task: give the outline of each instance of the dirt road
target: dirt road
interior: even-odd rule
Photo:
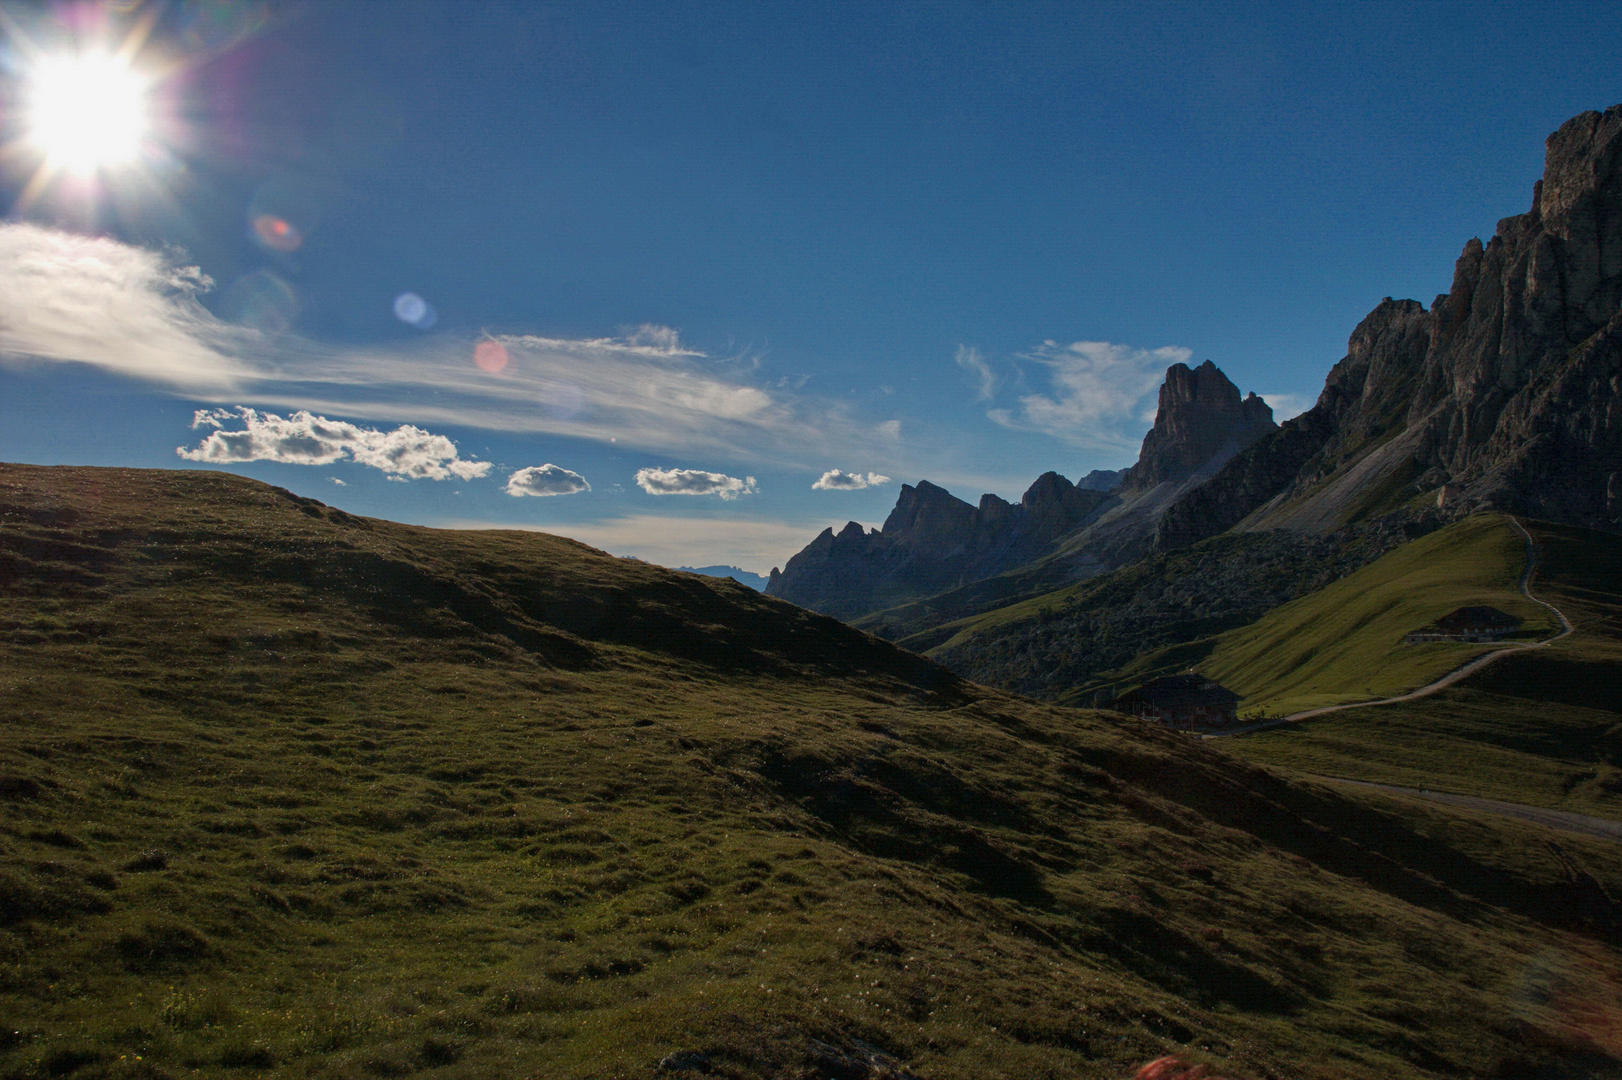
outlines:
[[[1532,594],[1529,587],[1537,562],[1536,546],[1530,534],[1516,518],[1510,516],[1510,521],[1525,538],[1527,561],[1519,582],[1520,591],[1530,600],[1545,607],[1554,614],[1561,628],[1559,633],[1541,642],[1513,645],[1477,656],[1459,667],[1428,684],[1405,694],[1374,700],[1341,704],[1307,710],[1223,732],[1204,734],[1204,739],[1235,736],[1350,709],[1380,706],[1424,698],[1457,683],[1504,656],[1530,649],[1545,648],[1571,634],[1575,628],[1563,613],[1552,604]]]
[[[1426,798],[1476,810],[1518,818],[1561,830],[1622,842],[1622,821],[1453,793],[1433,791],[1367,781],[1317,776],[1318,780]]]

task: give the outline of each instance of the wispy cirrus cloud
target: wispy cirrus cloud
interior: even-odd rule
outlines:
[[[176,254],[19,223],[0,223],[0,356],[88,364],[163,387],[178,395],[222,405],[248,402],[258,407],[341,415],[365,420],[465,427],[582,438],[664,453],[703,451],[733,459],[797,465],[808,449],[894,451],[891,429],[855,418],[849,405],[805,396],[791,388],[749,383],[747,366],[716,360],[684,345],[675,329],[649,324],[627,328],[619,338],[566,339],[532,335],[495,336],[507,359],[494,373],[474,365],[475,341],[435,334],[378,348],[339,346],[224,321],[198,302],[213,282]]]
[[[511,473],[505,487],[506,494],[516,497],[531,496],[549,497],[591,491],[589,483],[580,474],[553,464],[549,463],[539,466],[527,467]]]
[[[977,386],[977,399],[981,401],[989,401],[993,399],[997,381],[996,374],[978,348],[971,346],[959,345],[954,356],[956,365],[975,376]]]
[[[267,461],[301,465],[327,465],[346,458],[384,472],[392,479],[469,480],[484,476],[492,467],[491,463],[460,458],[458,449],[450,439],[407,424],[385,431],[332,420],[302,410],[285,417],[240,406],[236,409],[199,410],[194,416],[193,428],[214,428],[195,448],[177,447],[179,457],[200,463],[221,464]],[[229,431],[226,424],[241,425]]]
[[[1117,451],[1134,449],[1142,436],[1143,426],[1153,419],[1153,398],[1168,366],[1189,361],[1193,351],[1179,346],[1144,349],[1101,341],[1077,341],[1066,345],[1050,340],[1018,358],[1032,365],[1042,384],[1040,390],[1020,395],[1014,405],[993,407],[986,415],[1008,428],[1040,432],[1082,448]]]
[[[889,477],[874,472],[862,473],[850,473],[837,469],[832,469],[823,473],[819,479],[812,484],[812,490],[861,490],[891,482]]]
[[[730,501],[744,495],[754,494],[757,487],[755,477],[737,478],[721,473],[690,469],[666,469],[650,467],[639,469],[635,475],[635,483],[650,495],[715,495],[724,500]]]

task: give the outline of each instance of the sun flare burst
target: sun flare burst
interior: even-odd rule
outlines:
[[[41,58],[33,69],[28,106],[28,141],[44,156],[46,168],[84,175],[132,164],[138,157],[148,129],[148,81],[122,58],[111,54],[93,52]]]

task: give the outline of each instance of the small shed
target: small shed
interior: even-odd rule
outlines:
[[[1470,606],[1460,608],[1438,619],[1433,623],[1405,635],[1404,642],[1411,644],[1431,641],[1492,642],[1500,640],[1518,630],[1522,624],[1522,619],[1490,606]]]
[[[1239,695],[1203,675],[1190,672],[1155,679],[1120,696],[1113,705],[1116,710],[1140,717],[1156,719],[1171,728],[1214,728],[1236,724]]]

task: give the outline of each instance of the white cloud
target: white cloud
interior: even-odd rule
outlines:
[[[635,475],[635,481],[644,491],[652,495],[715,495],[724,500],[731,500],[743,495],[756,493],[756,481],[754,477],[740,479],[720,473],[686,469],[642,468]]]
[[[1315,403],[1314,399],[1299,395],[1282,393],[1260,395],[1273,411],[1275,421],[1282,422],[1300,414],[1310,408]]]
[[[1047,370],[1048,392],[1021,395],[1017,408],[994,408],[987,413],[995,421],[1007,427],[1042,432],[1078,446],[1099,449],[1130,449],[1142,435],[1141,424],[1146,402],[1150,421],[1154,413],[1153,395],[1163,379],[1166,367],[1188,361],[1193,353],[1187,348],[1171,346],[1148,350],[1098,341],[1078,341],[1065,346],[1048,340],[1023,358]]]
[[[837,468],[825,472],[812,486],[812,490],[859,490],[891,482],[890,477],[873,472],[863,473],[847,473]]]
[[[630,328],[617,338],[563,339],[529,336],[498,336],[510,360],[496,375],[473,364],[474,341],[441,334],[370,348],[323,344],[288,333],[268,334],[218,318],[197,300],[213,283],[174,254],[17,223],[0,223],[0,357],[83,363],[162,386],[175,394],[219,405],[247,402],[262,408],[344,415],[377,423],[467,427],[588,439],[665,454],[704,451],[730,459],[798,465],[807,453],[866,452],[883,461],[889,432],[853,415],[850,405],[748,381],[747,365],[712,358],[683,344],[674,329],[650,324]]]
[[[552,496],[572,494],[591,490],[589,483],[580,474],[550,463],[539,466],[523,468],[511,474],[505,487],[506,493],[515,497],[528,496]]]
[[[892,419],[876,425],[875,430],[887,442],[895,442],[900,439],[902,423],[900,419]]]
[[[348,485],[345,481],[337,477],[328,477],[329,482],[333,483],[334,485],[342,487]]]
[[[385,432],[300,411],[286,417],[242,407],[235,409],[199,410],[194,416],[193,428],[214,427],[195,449],[177,448],[177,454],[188,460],[215,464],[266,461],[305,465],[325,465],[347,458],[382,471],[392,479],[474,479],[489,472],[492,463],[461,459],[452,440],[407,424]],[[225,430],[225,424],[241,420],[241,430]]]
[[[197,267],[180,265],[164,254],[101,238],[79,236],[21,223],[0,224],[0,354],[89,363],[126,375],[193,391],[231,387],[248,375],[252,367],[234,355],[239,340],[258,333],[226,325],[207,312],[194,298],[214,285]]]
[[[959,345],[956,351],[954,360],[957,365],[975,376],[977,383],[977,401],[992,401],[996,384],[996,375],[979,350],[972,346]]]

